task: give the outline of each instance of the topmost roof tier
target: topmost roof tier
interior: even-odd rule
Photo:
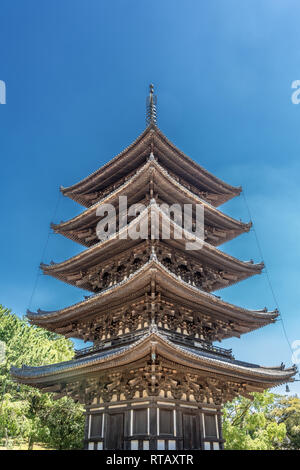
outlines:
[[[89,207],[106,194],[114,190],[121,184],[123,184],[125,178],[146,162],[151,152],[154,153],[158,162],[178,179],[180,183],[216,207],[224,203],[234,197],[240,194],[242,188],[231,186],[207,171],[177,148],[174,144],[169,141],[156,125],[155,123],[151,122],[141,135],[128,147],[99,169],[74,185],[67,187],[61,187],[62,193],[86,207]]]

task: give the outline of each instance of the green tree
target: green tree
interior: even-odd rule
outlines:
[[[48,429],[49,433],[47,440],[48,444],[52,447],[59,450],[66,449],[78,449],[82,448],[83,442],[84,421],[83,409],[77,405],[73,401],[66,397],[64,397],[50,405],[47,410],[45,407],[42,417],[42,424]]]
[[[286,427],[287,433],[287,438],[283,445],[286,449],[300,450],[300,399],[296,396],[289,397],[278,397],[276,401],[276,406],[273,411],[272,414],[279,423],[284,423]]]
[[[276,404],[276,396],[268,391],[263,393],[253,393],[253,400],[242,397],[238,397],[230,403],[227,403],[224,409],[223,428],[224,439],[226,440],[225,449],[244,450],[272,450],[277,448],[284,442],[286,435],[286,427],[284,421],[280,422],[271,414]]]
[[[70,398],[54,401],[50,394],[44,394],[33,388],[15,383],[11,378],[10,369],[12,365],[19,367],[23,364],[36,366],[73,359],[74,352],[72,342],[63,337],[28,324],[25,319],[20,319],[9,310],[0,305],[0,341],[4,342],[6,347],[4,360],[0,362],[0,438],[5,439],[6,444],[10,438],[16,442],[20,440],[27,440],[28,448],[32,449],[34,442],[41,442],[61,448],[81,448],[80,439],[82,442],[83,430],[83,410],[81,406],[73,402]],[[64,423],[65,427],[69,426],[72,431],[68,439],[64,439],[59,446],[56,437],[55,428],[51,411],[53,411],[58,420],[60,419],[57,412],[58,408],[64,415],[64,419],[69,421]]]

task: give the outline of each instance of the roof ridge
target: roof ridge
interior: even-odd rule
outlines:
[[[202,361],[202,362],[215,365],[216,363],[221,366],[231,370],[241,370],[252,375],[261,375],[266,378],[269,376],[274,377],[290,377],[296,373],[297,369],[295,366],[285,369],[281,367],[277,369],[273,367],[256,366],[246,363],[244,365],[237,363],[240,361],[231,360],[227,359],[223,360],[219,357],[212,357],[205,354],[199,350],[199,353],[194,352],[184,346],[174,344],[159,332],[152,330],[150,326],[148,332],[136,341],[130,344],[111,351],[111,354],[96,353],[91,355],[69,361],[43,366],[24,366],[21,368],[11,367],[11,374],[15,377],[43,377],[51,374],[51,369],[54,374],[64,370],[71,370],[75,365],[79,368],[96,363],[109,359],[124,355],[124,352],[134,349],[144,342],[148,341],[151,342],[153,338],[160,340],[164,344],[188,356]],[[150,345],[149,351],[152,349]],[[40,370],[40,374],[36,373]],[[58,369],[55,372],[54,368]]]
[[[166,217],[166,213],[159,207],[157,203],[151,200],[140,214],[128,224],[120,230],[113,233],[110,237],[105,240],[101,240],[98,242],[77,254],[66,260],[58,263],[53,263],[49,264],[41,263],[41,268],[49,270],[57,268],[60,264],[60,266],[74,262],[74,260],[82,258],[84,256],[89,256],[93,251],[97,251],[101,245],[106,244],[115,239],[119,237],[120,239],[120,234],[126,231],[130,228],[139,223],[145,214],[149,215],[148,212],[149,208],[155,207],[159,210],[163,217]],[[255,267],[258,269],[263,269],[264,263],[262,262],[258,263],[246,262],[232,256],[214,246],[196,237],[192,240],[198,242],[202,244],[202,246],[216,254],[218,256],[224,257],[230,261],[241,265],[245,267],[246,265]],[[185,229],[181,227],[172,219],[168,218],[169,222],[174,226],[181,229],[184,233],[194,234],[194,232]]]
[[[184,189],[186,193],[194,199],[198,200],[202,204],[222,218],[239,225],[245,229],[248,228],[250,229],[252,225],[252,222],[242,222],[234,218],[223,212],[213,205],[206,200],[202,198],[186,187],[174,178],[168,171],[168,170],[161,165],[155,160],[148,160],[140,167],[136,171],[130,178],[117,188],[84,210],[79,214],[64,222],[57,224],[51,224],[51,228],[55,230],[56,229],[64,225],[69,224],[81,218],[84,218],[85,214],[92,213],[94,209],[102,204],[116,194],[121,191],[127,186],[128,186],[150,167],[153,166],[157,168],[164,175],[180,190]]]
[[[43,312],[42,314],[30,312],[27,315],[29,319],[57,316],[63,311],[67,311],[73,309],[77,306],[90,303],[93,300],[106,294],[111,291],[112,291],[135,278],[139,276],[141,272],[145,271],[152,263],[158,266],[165,272],[176,280],[190,289],[207,297],[212,299],[219,304],[221,304],[254,315],[258,318],[275,318],[279,315],[272,312],[262,312],[248,309],[234,305],[221,299],[217,296],[189,283],[183,280],[175,274],[168,270],[156,257],[152,257],[137,270],[129,275],[129,276],[118,283],[103,289],[100,293],[93,294],[86,299],[78,302],[68,307],[59,310],[48,312]]]

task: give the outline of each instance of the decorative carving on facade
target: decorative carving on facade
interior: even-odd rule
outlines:
[[[84,287],[94,292],[99,292],[104,289],[118,284],[128,277],[149,261],[151,254],[151,246],[146,241],[142,246],[124,253],[113,258],[104,265],[100,264],[86,270],[67,275],[67,280],[75,282],[78,287]],[[157,243],[156,254],[158,261],[166,267],[171,272],[177,276],[185,282],[209,292],[228,285],[236,276],[222,269],[217,269],[207,264],[201,263],[192,257],[180,252],[179,250],[171,249],[161,243]]]
[[[132,369],[112,373],[108,373],[97,378],[87,379],[80,383],[80,382],[69,384],[64,387],[63,393],[72,396],[76,400],[81,401],[89,405],[97,403],[105,403],[125,401],[148,397],[158,397],[189,402],[200,404],[208,404],[221,405],[239,395],[248,395],[246,391],[246,385],[229,381],[223,380],[217,377],[209,377],[188,372],[179,368],[171,368],[166,366],[158,357],[154,365],[149,361],[147,365]]]
[[[91,341],[97,343],[110,340],[129,333],[135,333],[148,327],[153,320],[159,328],[192,338],[212,342],[220,339],[234,330],[235,326],[233,322],[226,320],[212,320],[209,316],[197,311],[178,306],[159,295],[150,303],[149,295],[145,295],[143,299],[138,302],[133,303],[120,309],[97,316],[91,320],[79,321],[73,324],[72,329],[77,335],[86,341]]]

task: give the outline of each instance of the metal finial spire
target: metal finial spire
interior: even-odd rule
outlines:
[[[157,118],[157,114],[156,110],[157,98],[155,94],[154,96],[154,88],[153,84],[150,84],[149,89],[149,95],[146,100],[146,124],[148,125],[153,124],[151,123],[156,124]]]

